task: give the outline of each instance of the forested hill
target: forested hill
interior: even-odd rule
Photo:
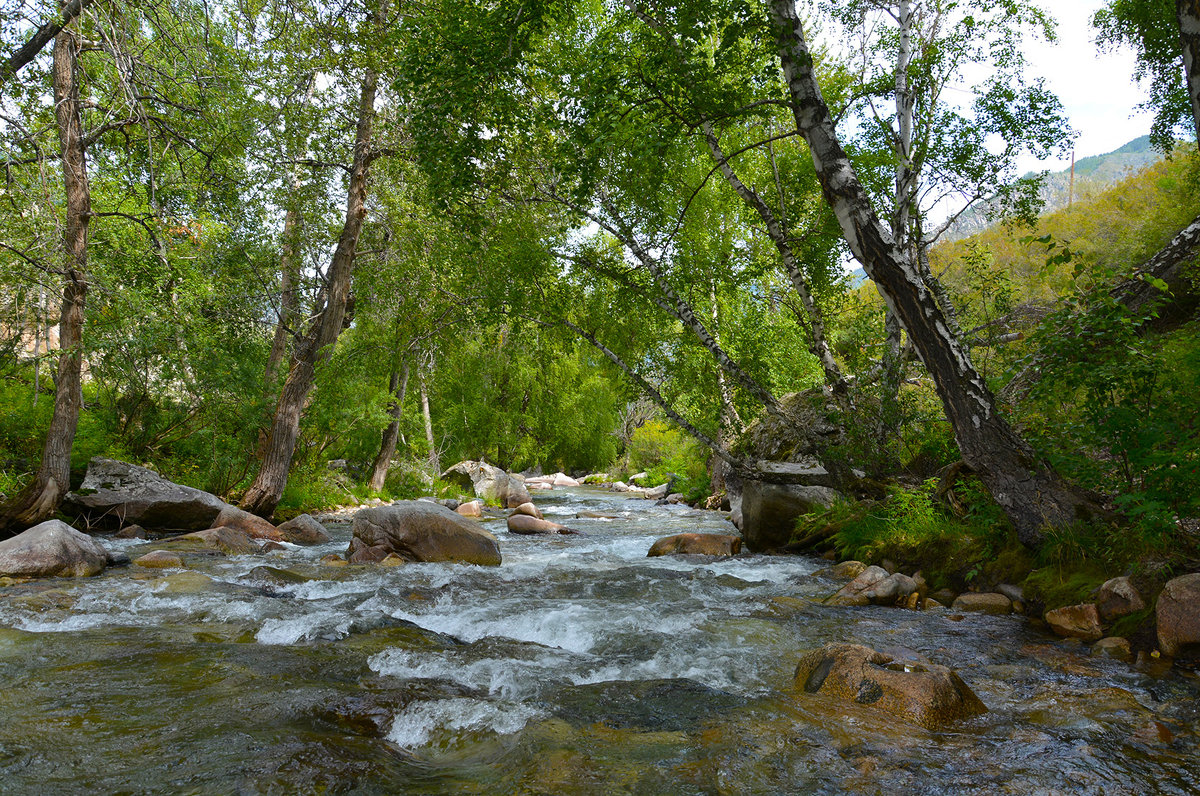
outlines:
[[[1074,198],[1093,195],[1157,162],[1162,156],[1151,144],[1149,134],[1135,139],[1110,152],[1076,160],[1074,178]],[[1067,207],[1071,198],[1071,169],[1048,174],[1044,185],[1039,193],[1044,203],[1043,214]],[[980,207],[967,212],[951,229],[946,236],[949,240],[962,239],[985,229],[990,223],[984,208]]]

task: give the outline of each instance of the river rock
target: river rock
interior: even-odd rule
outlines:
[[[518,514],[525,515],[539,519],[544,519],[542,512],[531,502],[526,502],[515,507],[513,514]]]
[[[611,484],[609,488],[611,491],[619,493],[626,493],[631,491],[630,487],[623,482],[618,481]]]
[[[813,573],[813,577],[818,577],[827,578],[840,581],[848,581],[852,580],[860,575],[867,569],[867,565],[862,562],[854,560],[850,560],[842,562],[830,567],[825,568]]]
[[[259,545],[245,533],[235,528],[223,527],[216,527],[174,537],[162,541],[163,544],[190,549],[210,549],[233,555],[259,553]]]
[[[17,577],[86,577],[98,574],[106,567],[107,551],[98,541],[59,520],[48,520],[0,543],[0,576]]]
[[[892,658],[862,645],[833,643],[802,656],[794,674],[794,685],[805,693],[817,693],[849,701],[904,718],[928,729],[939,729],[955,721],[984,713],[987,709],[965,682],[949,668],[932,664],[894,664]]]
[[[866,568],[858,575],[827,600],[830,605],[859,606],[869,605],[872,601],[865,593],[880,582],[889,577],[889,573],[877,566],[871,566]]]
[[[652,500],[660,500],[665,499],[668,494],[670,486],[668,482],[646,490],[645,498]]]
[[[113,538],[120,539],[144,539],[148,538],[147,531],[141,526],[136,524],[132,524],[124,527],[114,534]]]
[[[917,584],[914,579],[899,572],[893,572],[864,591],[863,595],[873,604],[882,605],[906,604],[910,596],[919,598]]]
[[[742,542],[740,538],[732,535],[686,533],[660,538],[652,546],[646,556],[651,557],[679,554],[688,554],[725,557],[737,555],[740,551]]]
[[[748,480],[742,484],[740,507],[740,529],[747,548],[755,552],[766,551],[782,547],[790,541],[797,517],[829,507],[840,494],[829,487],[794,484],[779,484]]]
[[[1200,573],[1191,573],[1168,581],[1159,596],[1156,608],[1157,628],[1160,650],[1167,656],[1173,658],[1196,651],[1192,645],[1200,645]]]
[[[145,468],[112,459],[98,457],[91,460],[84,480],[79,490],[69,493],[64,500],[63,510],[86,518],[90,526],[137,524],[147,528],[202,529],[211,527],[220,512],[231,506],[217,497],[201,490],[176,484]]]
[[[180,568],[184,566],[182,558],[176,553],[166,550],[154,550],[134,560],[134,565],[153,569]]]
[[[1077,638],[1087,641],[1099,641],[1104,635],[1101,620],[1095,604],[1088,603],[1058,608],[1047,612],[1043,618],[1057,635],[1067,638]]]
[[[511,478],[509,485],[509,490],[502,505],[507,508],[515,508],[521,505],[532,502],[531,495],[525,487],[523,483]]]
[[[346,557],[350,564],[380,562],[392,552],[408,562],[457,562],[493,566],[501,565],[501,556],[496,538],[474,522],[436,504],[414,501],[403,501],[387,506],[363,509],[355,514],[352,526],[353,535]]]
[[[571,529],[559,524],[522,513],[515,513],[507,519],[508,532],[524,535],[570,534],[575,533]]]
[[[285,537],[271,522],[234,506],[228,506],[218,514],[212,525],[213,528],[223,527],[235,529],[254,539],[262,539],[274,541],[283,541]]]
[[[1123,576],[1108,580],[1100,588],[1096,597],[1096,604],[1101,620],[1107,623],[1128,615],[1144,610],[1146,606],[1143,599],[1128,577]]]
[[[481,461],[465,460],[454,465],[441,474],[441,478],[473,492],[475,496],[482,499],[487,503],[509,507],[509,493],[515,483],[519,490],[526,498],[517,502],[525,502],[529,500],[527,491],[504,470]]]
[[[483,514],[483,501],[474,500],[462,503],[454,511],[461,516],[473,518],[482,518]]]
[[[982,593],[966,592],[954,599],[951,605],[951,610],[964,613],[968,612],[981,613],[992,615],[1006,615],[1012,613],[1012,599],[1000,593]]]
[[[309,514],[304,513],[278,526],[278,530],[285,540],[293,544],[309,546],[323,544],[329,542],[331,538],[323,525]]]
[[[1132,652],[1130,643],[1127,639],[1119,637],[1107,637],[1099,640],[1091,647],[1091,655],[1095,657],[1107,657],[1127,662],[1132,660]]]

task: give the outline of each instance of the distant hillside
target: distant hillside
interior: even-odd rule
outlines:
[[[1161,158],[1161,154],[1153,148],[1148,135],[1138,138],[1109,153],[1082,158],[1076,161],[1074,195],[1077,200],[1084,195],[1093,194],[1115,184],[1155,163]],[[1070,168],[1059,172],[1049,174],[1040,194],[1045,203],[1042,212],[1049,213],[1068,206],[1071,193],[1071,177]],[[984,208],[974,208],[963,216],[947,233],[946,240],[957,240],[979,232],[986,228],[990,223]]]

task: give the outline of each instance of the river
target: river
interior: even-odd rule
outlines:
[[[680,532],[732,532],[722,515],[581,488],[535,495],[547,517],[583,531],[583,536],[515,537],[493,520],[505,562],[498,569],[428,563],[393,567],[330,567],[318,559],[348,546],[348,524],[330,524],[333,543],[261,556],[186,556],[188,570],[112,569],[93,579],[36,582],[0,589],[0,792],[7,794],[90,793],[340,793],[723,794],[871,793],[1070,794],[1197,793],[1200,774],[1196,736],[1200,689],[1195,675],[1173,672],[1155,678],[1119,662],[1089,658],[1085,646],[1057,640],[1020,618],[821,605],[836,584],[812,576],[825,562],[798,557],[743,555],[727,561],[645,557],[654,539]],[[933,733],[888,715],[794,691],[790,679],[800,652],[831,641],[860,642],[904,660],[952,665],[989,708],[987,715]],[[138,556],[146,543],[105,539],[104,544]]]

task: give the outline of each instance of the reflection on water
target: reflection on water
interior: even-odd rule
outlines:
[[[833,608],[818,603],[834,586],[810,576],[819,563],[802,558],[749,556],[723,561],[644,557],[654,539],[677,532],[730,532],[722,516],[581,489],[538,494],[544,513],[585,532],[585,536],[509,536],[499,520],[487,524],[500,538],[505,563],[499,569],[437,564],[392,568],[326,567],[319,558],[346,549],[348,527],[334,527],[335,542],[316,548],[291,548],[266,562],[286,573],[260,569],[263,557],[190,557],[188,571],[126,568],[84,581],[50,581],[0,589],[0,789],[5,793],[102,792],[721,793],[819,793],[908,791],[915,793],[1195,793],[1200,776],[1195,730],[1200,700],[1196,680],[1178,673],[1156,680],[1028,628],[1020,618],[927,614],[880,608]],[[860,641],[903,660],[953,665],[990,708],[990,713],[937,734],[860,707],[794,694],[789,681],[800,651],[831,641]],[[143,543],[104,540],[136,555]],[[616,519],[575,517],[590,510]]]

